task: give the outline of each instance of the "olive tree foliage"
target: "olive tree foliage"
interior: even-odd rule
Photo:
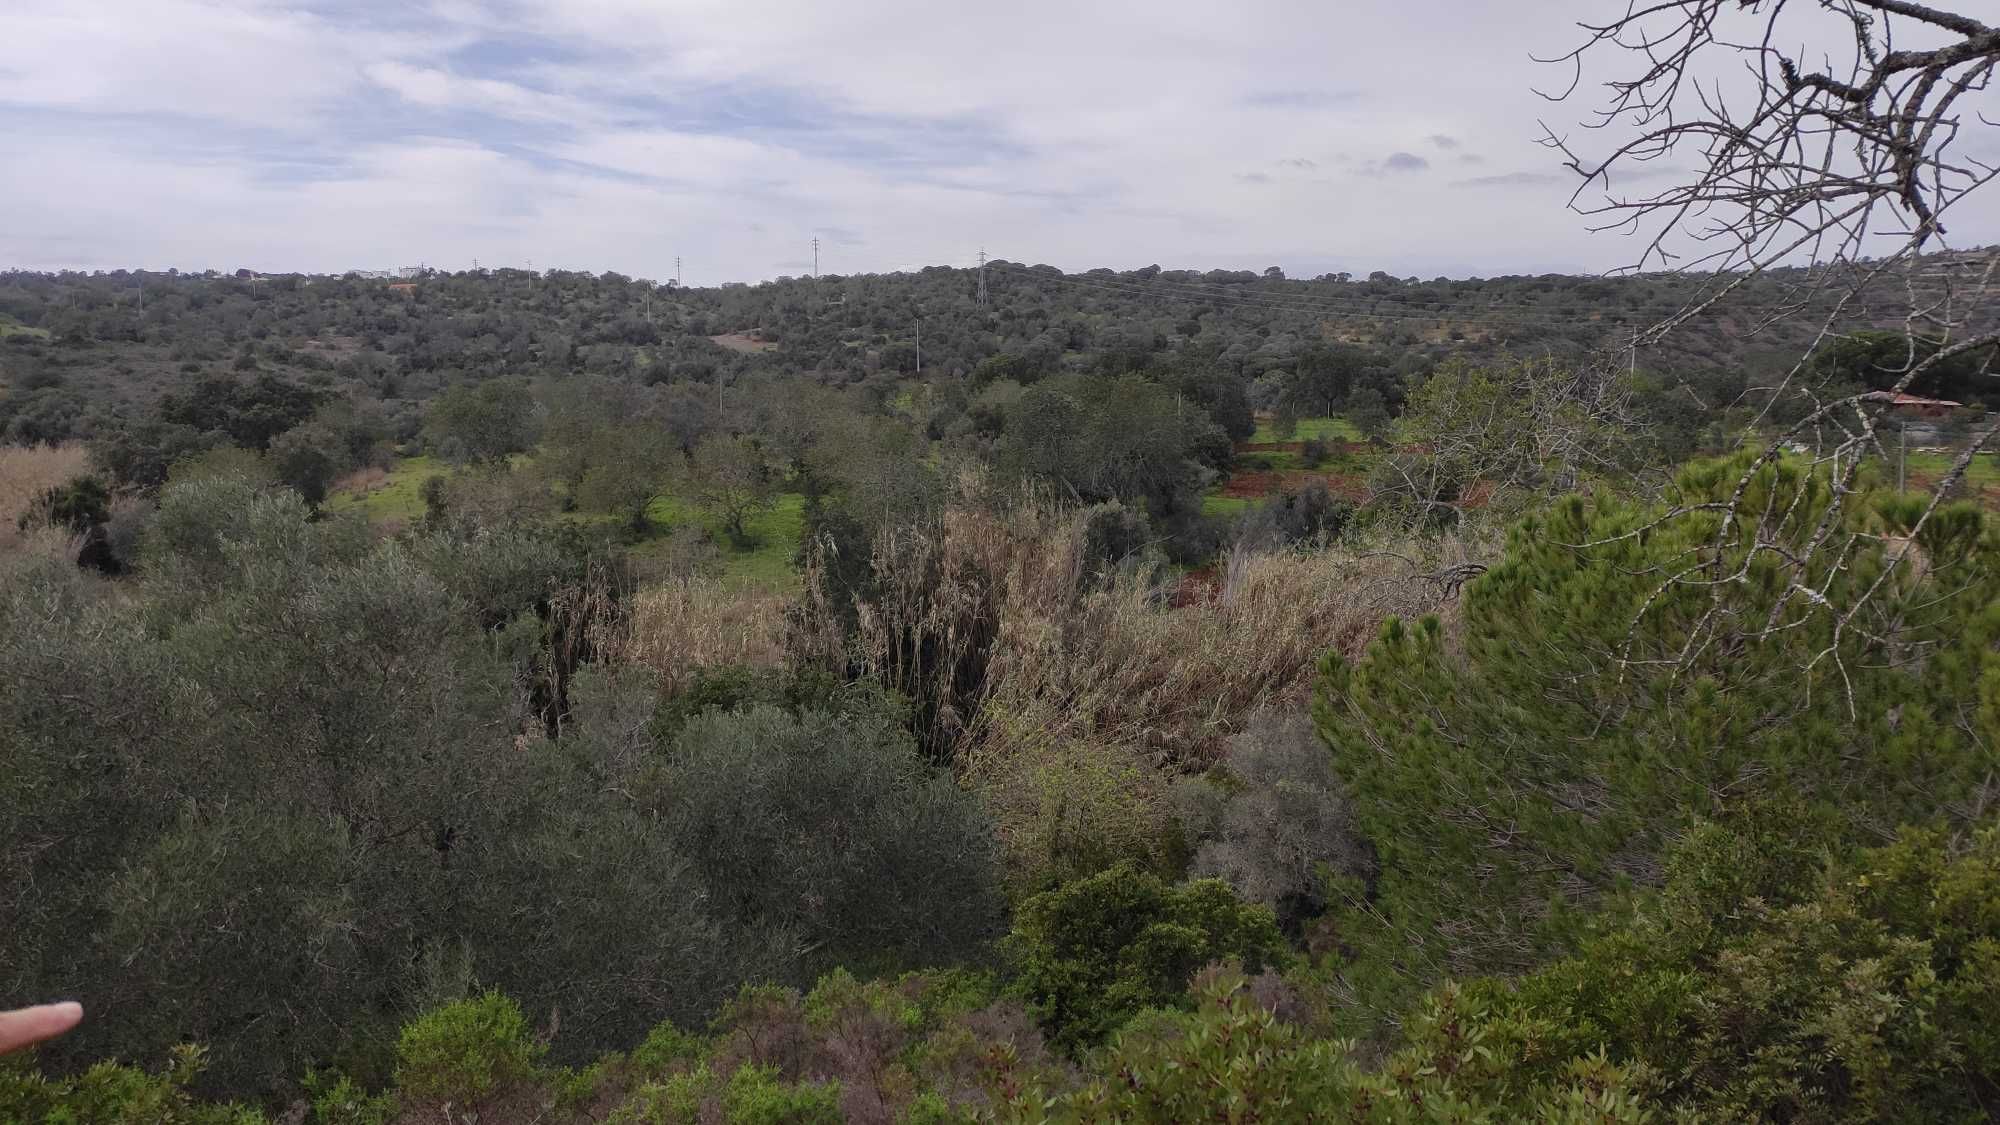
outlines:
[[[1335,879],[1364,879],[1373,872],[1373,855],[1358,830],[1341,781],[1334,773],[1332,755],[1305,714],[1262,714],[1231,739],[1222,766],[1182,790],[1187,832],[1197,843],[1191,866],[1193,876],[1221,878],[1246,901],[1268,907],[1287,930],[1295,933],[1302,922],[1323,912],[1329,899],[1328,884]]]
[[[437,533],[378,543],[358,522],[313,518],[296,495],[223,476],[167,487],[132,584],[114,589],[67,566],[17,554],[0,584],[0,830],[0,996],[75,996],[104,1018],[48,1049],[54,1067],[110,1056],[148,1062],[183,1040],[209,1045],[209,1087],[256,1095],[282,1091],[315,1063],[380,1077],[398,1021],[477,984],[503,988],[547,1024],[557,1056],[574,1059],[630,1042],[663,1017],[700,1023],[746,979],[806,980],[827,959],[877,951],[906,961],[961,958],[998,923],[991,831],[968,796],[924,768],[907,739],[886,722],[865,728],[824,719],[720,715],[698,723],[666,754],[646,734],[652,691],[581,674],[557,742],[534,719],[534,655],[549,642],[543,618],[585,568],[550,539],[522,532]]]
[[[997,834],[976,798],[923,758],[896,714],[884,707],[835,714],[811,709],[794,712],[762,704],[734,713],[709,713],[692,718],[635,783],[637,805],[667,823],[671,846],[690,858],[710,891],[709,909],[721,920],[750,932],[785,934],[791,942],[789,958],[808,975],[837,965],[891,967],[949,963],[973,956],[1002,929]]]
[[[534,403],[525,385],[516,380],[496,379],[473,385],[459,384],[434,399],[425,416],[425,431],[432,444],[444,457],[460,463],[497,464],[532,447],[535,437]]]
[[[365,535],[339,522],[313,523],[296,495],[260,493],[242,481],[210,480],[165,490],[136,608],[73,577],[40,572],[6,582],[0,629],[12,674],[0,694],[8,786],[4,830],[11,938],[0,958],[0,987],[10,995],[67,994],[121,1019],[94,1022],[58,1051],[140,1057],[184,1038],[211,1043],[221,1080],[252,1085],[294,1077],[307,1045],[327,1046],[364,1011],[394,1011],[424,947],[449,939],[451,904],[465,898],[449,861],[455,844],[499,835],[487,794],[512,788],[505,748],[512,676],[480,644],[457,602],[401,548],[371,548]]]
[[[1763,447],[1726,492],[1698,509],[1719,514],[1712,541],[1647,573],[1663,598],[1674,587],[1699,587],[1714,609],[1690,619],[1685,659],[1711,645],[1756,641],[1764,629],[1721,612],[1732,588],[1761,582],[1764,568],[1777,565],[1788,576],[1773,621],[1794,606],[1828,620],[1836,640],[1857,626],[1862,607],[1916,563],[1906,556],[1876,583],[1835,600],[1809,576],[1838,572],[1869,543],[1843,531],[1844,518],[1861,493],[1864,458],[1885,452],[1880,433],[1893,398],[1966,356],[1992,356],[2000,337],[1988,300],[2000,252],[1953,252],[1952,217],[2000,171],[1986,159],[2000,123],[1988,90],[2000,56],[2000,28],[1966,2],[1940,7],[1908,0],[1658,0],[1583,27],[1584,42],[1562,57],[1577,77],[1557,98],[1573,96],[1596,66],[1613,68],[1587,136],[1605,139],[1600,151],[1552,130],[1545,139],[1584,180],[1571,202],[1601,225],[1637,235],[1643,248],[1632,268],[1707,271],[1684,306],[1630,339],[1633,354],[1705,315],[1728,315],[1756,329],[1786,318],[1810,318],[1820,340],[1900,319],[1909,350],[1886,388],[1833,388],[1813,379],[1809,348],[1775,386],[1763,387],[1746,442]],[[1758,509],[1750,503],[1760,471],[1799,444],[1833,468],[1831,498],[1812,533],[1794,543],[1784,529],[1793,512]],[[1936,486],[1919,531],[2000,426],[2000,419],[1978,429]],[[1627,174],[1659,167],[1688,167],[1690,172],[1635,181],[1661,185],[1626,194]],[[1768,275],[1780,282],[1778,297],[1753,308],[1737,299]]]
[[[751,436],[714,434],[700,440],[687,459],[682,478],[693,500],[721,524],[732,539],[742,545],[751,541],[746,520],[770,507],[775,497],[776,481],[761,447]]]

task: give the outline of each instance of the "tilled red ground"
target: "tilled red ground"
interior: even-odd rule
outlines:
[[[1316,480],[1323,481],[1334,494],[1353,501],[1365,501],[1370,494],[1365,479],[1355,474],[1328,473],[1303,470],[1251,471],[1232,474],[1222,485],[1221,496],[1240,499],[1261,499],[1275,492],[1295,491],[1307,483]]]

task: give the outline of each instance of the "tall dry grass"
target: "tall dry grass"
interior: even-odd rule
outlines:
[[[635,594],[630,603],[621,658],[647,667],[659,676],[663,692],[670,694],[685,687],[698,668],[732,664],[771,668],[785,663],[785,619],[789,596],[760,588],[731,586],[707,577],[676,578]]]
[[[1010,884],[1020,893],[1122,859],[1173,871],[1179,841],[1171,797],[1175,777],[1204,770],[1223,755],[1228,740],[1262,712],[1303,708],[1323,652],[1359,653],[1388,616],[1449,615],[1456,598],[1420,575],[1454,550],[1433,545],[1423,558],[1372,551],[1233,551],[1192,600],[1162,573],[1097,564],[1088,556],[1087,513],[1031,503],[1002,514],[976,507],[951,510],[930,525],[882,536],[873,547],[874,597],[857,606],[858,633],[849,639],[818,567],[809,565],[791,640],[792,658],[857,667],[914,700],[920,739],[988,800],[1005,842]]]
[[[1409,617],[1446,610],[1450,603],[1436,585],[1415,578],[1408,558],[1361,551],[1233,551],[1223,562],[1216,592],[1177,607],[1172,584],[1145,570],[1094,570],[1085,552],[1085,513],[1026,505],[1004,515],[973,509],[950,511],[929,528],[901,530],[876,541],[875,570],[881,596],[859,607],[860,636],[849,657],[912,698],[933,700],[933,720],[955,744],[954,761],[971,774],[1030,730],[1037,739],[1119,745],[1169,768],[1200,769],[1216,759],[1225,741],[1253,712],[1305,702],[1318,657],[1331,648],[1354,654],[1391,614]],[[821,588],[809,572],[805,618],[827,626],[795,646],[824,657],[834,649],[832,608],[812,604]]]
[[[0,551],[11,551],[23,545],[24,537],[16,524],[37,495],[89,471],[88,453],[81,443],[0,447]]]

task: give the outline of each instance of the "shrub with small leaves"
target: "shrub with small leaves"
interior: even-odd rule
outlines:
[[[1017,987],[1058,1044],[1075,1050],[1098,1042],[1143,1009],[1182,1003],[1189,978],[1202,966],[1228,959],[1241,961],[1254,971],[1285,958],[1285,943],[1268,908],[1241,903],[1221,881],[1211,879],[1173,885],[1124,863],[1108,870],[1031,898],[1021,906],[1007,943],[1019,967]]]
[[[474,1104],[510,1086],[532,1080],[544,1048],[533,1041],[525,1018],[516,1002],[495,991],[477,998],[460,1001],[422,1015],[405,1027],[398,1042],[396,1077],[398,1088],[406,1097],[447,1101],[460,1105]]]
[[[14,1063],[0,1061],[0,1122],[44,1122],[53,1125],[264,1125],[265,1117],[256,1110],[236,1105],[198,1102],[188,1089],[205,1067],[205,1051],[200,1046],[185,1044],[173,1048],[168,1066],[157,1074],[108,1062],[97,1064],[70,1078],[50,1078]]]

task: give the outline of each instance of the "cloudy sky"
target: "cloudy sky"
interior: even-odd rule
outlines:
[[[0,38],[0,267],[338,270],[411,264],[553,266],[668,278],[679,255],[690,285],[808,272],[816,236],[825,273],[970,263],[978,253],[1075,269],[1148,265],[1459,275],[1614,268],[1634,250],[1566,209],[1567,175],[1537,140],[1539,119],[1567,128],[1586,107],[1548,104],[1534,93],[1569,76],[1530,60],[1574,45],[1574,19],[1624,5],[1603,0],[1023,0],[984,4],[856,0],[7,0]]]

